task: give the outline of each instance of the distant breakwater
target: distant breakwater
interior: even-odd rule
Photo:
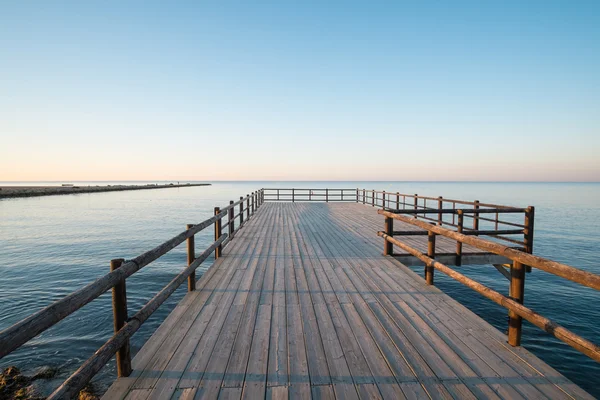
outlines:
[[[57,186],[4,186],[0,187],[0,199],[7,198],[32,197],[58,195],[63,195],[89,193],[119,191],[158,189],[187,187],[198,186],[209,186],[209,183],[193,184],[190,183],[180,184],[169,183],[169,184],[126,185],[82,186],[73,185]]]

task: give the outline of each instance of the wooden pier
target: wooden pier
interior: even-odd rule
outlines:
[[[215,218],[190,227],[171,242],[121,265],[120,259],[111,274],[135,264],[139,269],[179,243],[188,240],[188,268],[132,318],[128,319],[123,285],[112,290],[115,301],[115,336],[66,381],[50,398],[71,398],[116,352],[120,376],[104,395],[103,399],[223,399],[257,398],[282,399],[336,398],[347,399],[470,399],[480,398],[503,399],[589,399],[594,398],[514,341],[520,334],[521,317],[535,321],[541,315],[529,315],[518,289],[524,278],[524,269],[517,259],[527,260],[529,266],[543,269],[548,261],[532,255],[524,248],[509,247],[471,235],[446,231],[443,208],[430,209],[424,204],[419,218],[398,206],[367,201],[356,188],[342,200],[328,192],[318,203],[304,197],[273,201],[263,189],[215,211]],[[441,253],[452,265],[469,262],[515,262],[510,268],[512,298],[497,298],[493,290],[482,294],[511,310],[512,339],[433,286],[433,269],[439,270],[461,281],[443,269],[449,267],[433,260]],[[172,291],[187,278],[189,291],[129,364],[129,337]],[[550,332],[574,347],[598,360],[598,347],[553,322],[544,320]],[[208,226],[215,226],[215,243],[196,258],[192,235]],[[36,332],[24,334],[12,329],[0,333],[0,356],[10,351]],[[218,256],[213,266],[196,282],[192,271],[213,251]],[[513,210],[506,213],[525,212],[524,245],[532,246],[532,209]],[[498,226],[498,215],[509,208],[502,206],[494,210],[496,230],[477,226],[476,233],[496,236],[509,231]],[[585,272],[555,262],[559,276],[578,281]],[[398,260],[410,257],[426,265],[425,280]],[[42,311],[33,319],[20,323],[22,328],[35,321],[54,324]],[[585,274],[586,286],[595,287],[600,277]],[[435,225],[421,219],[433,212],[439,219]],[[461,282],[481,292],[472,282]],[[127,275],[112,280],[123,283]],[[388,243],[400,247],[396,253]],[[111,279],[103,287],[114,287]]]

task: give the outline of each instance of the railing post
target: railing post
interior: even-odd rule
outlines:
[[[438,198],[438,210],[440,210],[438,214],[438,225],[440,225],[441,226],[443,222],[442,217],[443,219],[443,215],[441,211],[443,207],[443,198],[444,197],[440,196]]]
[[[400,209],[399,204],[400,206],[400,196],[399,192],[396,192],[396,209],[398,210]]]
[[[436,234],[431,231],[428,231],[428,257],[435,258],[435,256]],[[428,285],[434,285],[434,267],[425,265],[425,280]]]
[[[375,207],[375,193],[376,195],[374,188],[372,191],[372,206]]]
[[[247,194],[247,201],[246,208],[247,220],[249,220],[250,216],[250,202],[251,202],[250,198],[250,194]]]
[[[188,266],[192,264],[195,259],[195,239],[194,234],[188,238],[186,242],[187,248],[187,260]],[[190,292],[196,290],[196,284],[195,271],[193,271],[188,278],[188,291]],[[194,225],[192,224],[187,224],[186,227],[187,230],[191,229]]]
[[[415,194],[414,197],[414,208],[415,212],[414,217],[416,219],[418,217],[416,211],[418,208],[418,194]]]
[[[277,200],[280,200],[280,191],[281,190],[277,189]]]
[[[295,189],[292,188],[292,202],[295,202]]]
[[[366,189],[363,189],[363,204],[366,204]]]
[[[251,207],[252,215],[254,214],[255,210],[255,192],[252,192],[251,195]]]
[[[215,235],[215,241],[219,239],[220,238],[222,234],[221,229],[222,231],[222,225],[221,218],[218,218],[215,222],[215,227],[214,231]],[[215,259],[217,259],[221,257],[222,249],[222,245],[219,245],[215,250]],[[215,206],[214,210],[214,214],[216,215],[220,214],[220,208]]]
[[[394,225],[393,220],[394,219],[386,216],[385,219],[385,230],[386,234],[393,237],[393,227]],[[384,255],[389,255],[390,257],[393,253],[393,243],[389,242],[386,238],[386,240],[384,240]]]
[[[479,213],[477,212],[475,212],[473,216],[473,230],[478,231],[479,229]],[[479,210],[480,206],[479,205],[479,200],[475,200],[474,205],[474,211],[475,211]],[[476,234],[474,235],[479,236],[477,232],[474,233]]]
[[[382,193],[382,207],[385,211],[386,207],[386,193],[384,190]]]
[[[112,302],[113,312],[114,332],[117,333],[126,323],[128,318],[127,311],[126,284],[124,280],[112,287]],[[129,339],[127,339],[121,348],[117,351],[116,355],[117,369],[118,377],[128,377],[132,371]],[[110,261],[110,270],[111,272],[119,268],[125,260],[123,259],[114,259]]]
[[[525,212],[524,229],[524,236],[525,252],[531,254],[533,253],[534,225],[535,209],[533,206],[529,206]],[[526,272],[531,272],[531,266],[525,266]]]
[[[525,212],[524,229],[524,234],[525,252],[532,254],[533,252],[533,245],[534,225],[535,209],[533,206],[529,206]]]
[[[456,260],[455,262],[456,266],[461,266],[462,258],[462,242],[458,241],[457,240],[456,247]],[[457,230],[458,234],[463,232],[464,219],[464,215],[463,210],[457,210],[458,218],[457,225]]]
[[[344,191],[343,189],[340,189],[341,197],[341,201],[343,201]]]
[[[452,224],[456,223],[455,222],[455,217],[456,213],[454,212],[452,214]],[[456,202],[452,202],[453,204],[453,208],[452,206],[453,211],[457,210],[456,209]]]
[[[244,200],[242,196],[240,196],[239,215],[240,213],[240,227],[242,226],[244,222],[243,209],[244,204]]]
[[[328,202],[328,188],[326,188],[326,202]]]
[[[523,304],[524,296],[525,273],[525,269],[523,265],[517,261],[513,261],[511,268],[510,297],[521,304]],[[521,341],[522,323],[522,318],[512,311],[509,311],[508,343],[512,346],[520,346]]]
[[[359,188],[357,188],[356,191],[356,203],[359,203]]]
[[[229,234],[229,238],[232,239],[234,235],[235,228],[234,217],[234,207],[230,207],[228,211],[228,216]],[[230,200],[230,206],[234,205],[234,201]]]

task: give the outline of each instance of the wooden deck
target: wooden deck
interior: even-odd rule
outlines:
[[[103,399],[188,398],[231,399],[254,398],[424,398],[582,399],[592,397],[522,347],[511,347],[506,342],[506,336],[433,286],[427,286],[423,279],[393,258],[382,256],[383,242],[375,233],[383,228],[383,219],[374,208],[354,203],[265,203],[223,251],[223,256],[200,278],[196,291],[188,293],[135,357],[132,376],[118,379],[104,395]],[[455,243],[438,239],[437,248],[453,251]],[[413,236],[410,240],[421,241],[426,248],[426,237]]]

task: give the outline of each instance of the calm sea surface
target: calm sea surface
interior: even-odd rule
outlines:
[[[595,273],[600,275],[600,184],[566,183],[456,183],[378,182],[214,182],[212,186],[0,200],[0,330],[107,273],[111,258],[132,258],[181,232],[187,223],[196,223],[210,217],[214,206],[222,206],[261,187],[362,188],[402,192],[520,206],[534,205],[536,209],[534,253]],[[63,379],[91,355],[112,335],[111,293],[107,293],[0,361],[0,367],[15,365],[27,372],[48,365],[58,367]],[[596,343],[600,343],[600,293],[534,269],[527,277],[525,296],[526,305]],[[525,321],[523,345],[593,395],[600,398],[600,365]],[[129,310],[137,311],[179,272],[186,263],[185,245],[176,249],[127,280]],[[442,274],[436,274],[436,285],[502,331],[506,330],[506,311],[502,308]],[[185,283],[143,326],[132,339],[133,352],[138,350],[186,292]],[[462,272],[488,286],[506,294],[508,282],[491,266],[470,266],[460,268]],[[94,380],[97,390],[103,391],[115,376],[115,364],[112,360]],[[213,229],[208,229],[195,239],[198,252],[212,241]],[[203,271],[211,265],[211,259],[205,263]]]

